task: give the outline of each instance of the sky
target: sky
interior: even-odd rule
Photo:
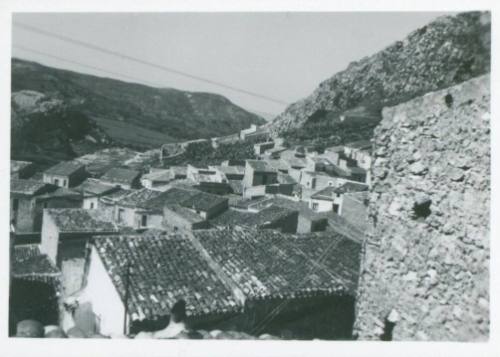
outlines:
[[[12,56],[35,61],[45,65],[160,87],[168,87],[191,91],[213,92],[223,95],[236,104],[255,112],[277,115],[289,104],[309,95],[321,82],[347,67],[349,63],[375,53],[445,13],[430,12],[351,12],[293,13],[18,13],[13,16],[13,24],[23,24],[101,47],[128,56],[271,98],[265,99],[163,70],[30,31],[18,26],[13,26]]]

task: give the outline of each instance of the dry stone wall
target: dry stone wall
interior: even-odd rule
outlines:
[[[384,109],[382,121],[375,131],[375,160],[372,168],[373,184],[369,206],[369,212],[372,230],[364,245],[362,268],[357,306],[355,332],[359,339],[408,340],[487,340],[489,332],[489,216],[490,194],[490,90],[489,75],[484,75],[455,86],[425,95],[394,107]]]

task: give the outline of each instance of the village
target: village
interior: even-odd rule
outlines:
[[[24,321],[28,330],[37,324],[41,337],[139,337],[143,335],[177,337],[173,334],[153,335],[168,326],[173,306],[182,305],[186,324],[202,338],[352,339],[355,301],[360,265],[360,250],[368,220],[367,210],[372,154],[370,141],[360,141],[327,148],[319,152],[313,147],[288,145],[280,138],[272,138],[265,129],[254,125],[230,137],[195,140],[177,146],[180,151],[208,143],[215,148],[230,142],[254,145],[252,158],[222,160],[218,165],[170,165],[169,160],[178,155],[170,144],[160,147],[157,165],[139,169],[122,164],[96,174],[79,160],[63,161],[40,172],[32,162],[11,160],[10,210],[11,214],[11,278],[10,333],[15,336]]]

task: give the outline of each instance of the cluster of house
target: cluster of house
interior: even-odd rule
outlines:
[[[362,142],[328,149],[321,155],[306,148],[286,149],[271,140],[255,145],[257,160],[225,161],[219,165],[198,167],[192,165],[152,168],[146,174],[127,168],[112,168],[99,177],[89,177],[84,166],[76,161],[63,162],[35,175],[28,162],[11,161],[11,234],[14,246],[13,277],[18,284],[35,284],[50,285],[55,294],[45,294],[46,303],[41,314],[42,298],[29,308],[25,306],[11,313],[21,319],[34,314],[47,323],[56,320],[64,327],[77,327],[89,335],[99,333],[108,335],[129,334],[161,328],[168,321],[169,309],[178,299],[186,300],[189,322],[197,326],[245,331],[254,335],[263,332],[282,335],[284,328],[295,337],[348,338],[352,324],[362,230],[355,227],[366,213],[366,196],[369,185],[370,145]],[[319,306],[323,307],[314,313],[305,313]],[[265,318],[274,310],[272,319]],[[23,258],[28,250],[30,259]]]

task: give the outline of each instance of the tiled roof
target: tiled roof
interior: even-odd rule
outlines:
[[[261,201],[248,207],[252,209],[260,210],[273,205],[289,209],[291,211],[296,211],[302,216],[306,217],[310,219],[320,219],[325,218],[316,212],[310,209],[308,203],[303,201],[296,201],[278,196],[277,196]]]
[[[268,197],[262,196],[258,197],[252,198],[241,198],[235,202],[233,206],[240,209],[248,209],[248,207],[260,201],[268,200]]]
[[[34,195],[50,187],[49,185],[40,181],[33,180],[19,179],[12,179],[10,185],[10,193],[29,195]]]
[[[46,211],[53,220],[58,228],[60,232],[83,232],[81,233],[90,232],[114,232],[118,230],[112,222],[102,220],[102,214],[97,210],[92,210],[71,208],[61,208],[59,209],[47,209]]]
[[[142,179],[161,182],[168,182],[174,179],[176,175],[170,170],[166,169],[164,170],[160,170],[152,172],[149,173],[142,176]]]
[[[367,191],[368,189],[368,185],[359,183],[347,182],[342,185],[338,187],[329,186],[311,195],[311,199],[327,200],[331,201],[336,194],[343,194],[347,193]]]
[[[329,186],[325,188],[319,191],[318,191],[310,196],[312,199],[327,200],[332,201],[334,196],[335,196],[335,192],[336,188],[332,186]]]
[[[371,141],[367,140],[358,140],[360,141],[351,142],[344,145],[346,147],[357,149],[369,149],[373,146],[372,145]]]
[[[26,161],[10,160],[10,171],[11,173],[15,173],[31,165],[33,163]]]
[[[291,298],[299,296],[343,294],[355,295],[359,270],[360,245],[344,236],[330,232],[326,234],[314,234],[298,236],[282,234],[271,230],[261,230],[239,227],[226,227],[218,229],[195,231],[194,235],[203,246],[214,261],[221,267],[223,271],[242,291],[250,299],[274,297],[281,298]]]
[[[206,211],[215,206],[227,201],[227,198],[220,196],[200,191],[195,194],[188,197],[180,203],[182,206],[193,209],[198,210]]]
[[[106,172],[100,179],[103,181],[116,183],[127,184],[132,184],[135,179],[137,179],[140,174],[138,171],[124,168],[112,168]]]
[[[270,165],[265,161],[261,160],[247,160],[246,162],[248,163],[250,167],[251,167],[257,172],[276,172],[276,170]]]
[[[97,179],[87,178],[83,183],[73,189],[80,192],[86,196],[99,196],[109,192],[117,190],[115,186],[101,182]]]
[[[272,205],[272,206],[265,208],[258,212],[245,212],[232,209],[229,209],[214,218],[210,221],[213,225],[220,226],[235,226],[237,225],[253,227],[264,227],[265,225],[273,223],[289,216],[295,212],[295,211],[282,207]]]
[[[76,171],[84,167],[84,165],[78,162],[74,161],[63,161],[51,167],[44,172],[44,173],[48,174],[55,175],[67,176],[72,174]]]
[[[162,195],[162,192],[144,188],[139,190],[131,190],[130,193],[126,194],[116,201],[116,205],[123,206],[134,208],[151,209],[157,209],[158,202],[157,198]],[[160,210],[163,206],[162,203]]]
[[[136,191],[132,190],[118,188],[117,190],[109,193],[99,198],[100,201],[110,203],[114,203],[118,201],[127,195],[130,194]]]
[[[56,191],[46,193],[41,195],[37,197],[37,200],[42,200],[54,198],[61,198],[63,197],[69,199],[77,200],[81,200],[82,199],[82,195],[78,192],[72,189],[65,188],[61,187],[60,187],[55,190]]]
[[[38,244],[25,245],[15,246],[13,250],[12,265],[12,275],[16,278],[33,278],[45,276],[49,276],[54,277],[59,276],[60,272],[50,261],[47,256],[41,253]]]
[[[211,166],[209,167],[215,169],[225,174],[232,175],[244,175],[245,171],[245,168],[246,167],[237,165],[233,166],[224,166],[220,165],[218,166]]]
[[[182,217],[186,220],[192,223],[197,223],[206,221],[201,217],[201,216],[193,212],[193,211],[178,204],[167,204],[166,207],[171,211]]]
[[[189,316],[214,313],[222,313],[240,309],[233,297],[231,291],[221,280],[189,240],[178,234],[173,235],[137,236],[96,237],[93,243],[123,302],[125,298],[125,279],[128,262],[130,265],[129,299],[128,304],[132,320],[152,319],[161,316],[168,315],[171,307],[180,297],[186,301],[186,311]]]
[[[346,194],[344,193],[358,192],[367,191],[368,189],[368,185],[359,183],[349,182],[347,182],[335,189],[334,193]]]

